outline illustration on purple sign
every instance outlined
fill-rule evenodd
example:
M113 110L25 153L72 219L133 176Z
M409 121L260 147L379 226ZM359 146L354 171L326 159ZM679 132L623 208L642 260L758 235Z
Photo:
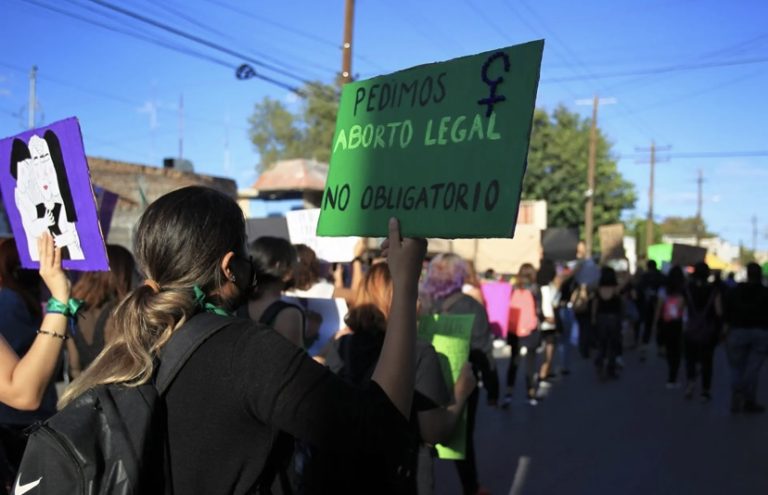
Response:
M56 246L62 248L62 259L83 260L84 256L76 226L77 216L64 164L59 140L55 133L48 129L43 136L33 135L30 139L28 145L18 138L13 140L10 164L12 177L17 180L13 198L21 216L30 257L33 261L39 261L36 239L46 231L52 235Z
M3 199L22 263L24 268L36 268L38 264L37 239L46 232L50 233L56 246L61 248L64 268L79 270L109 270L103 236L100 228L94 193L77 118L70 118L38 129L34 129L0 141L0 183Z

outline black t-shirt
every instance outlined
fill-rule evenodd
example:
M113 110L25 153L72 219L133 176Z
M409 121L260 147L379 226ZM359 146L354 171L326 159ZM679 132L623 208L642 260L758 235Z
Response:
M186 494L244 494L253 493L277 432L282 430L311 444L348 456L375 452L386 460L397 459L408 442L408 423L376 383L372 382L365 388L352 388L274 331L250 322L244 321L219 331L195 352L179 373L166 395L171 474L174 492Z
M728 294L726 309L726 317L729 324L735 328L760 328L768 330L768 288L761 284L749 283L741 283Z

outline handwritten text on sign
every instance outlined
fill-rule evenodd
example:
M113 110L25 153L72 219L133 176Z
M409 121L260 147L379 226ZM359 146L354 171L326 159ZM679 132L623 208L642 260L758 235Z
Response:
M508 237L513 234L527 152L543 47L543 40L444 62L420 66L393 74L345 85L343 91L332 148L331 165L322 203L318 234L333 236L357 235L380 236L386 233L387 218L394 216L400 218L404 234L437 237Z

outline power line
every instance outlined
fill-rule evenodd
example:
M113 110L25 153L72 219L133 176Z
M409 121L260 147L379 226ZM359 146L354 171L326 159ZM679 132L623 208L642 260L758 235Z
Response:
M643 75L662 74L667 73L714 68L732 66L757 64L768 62L768 57L758 57L758 58L724 61L695 63L691 64L681 64L642 69L631 71L623 71L589 74L578 76L568 76L542 79L540 83L552 83L576 81L591 79L602 79Z
M103 0L87 0L93 3L135 19L194 42L223 53L233 56L251 63L259 67L264 68L306 84L310 82L294 74L249 56L183 31L159 22L155 20L134 12L112 4ZM257 73L252 77L257 77L273 84L277 84L275 80ZM281 83L277 83L284 89L289 89L298 94L302 93L296 88L289 87Z
M206 24L178 9L164 2L158 2L152 4L169 13L209 33L227 40L233 43L239 43L242 39L237 39L228 33ZM283 59L261 52L248 49L248 51L263 59L292 71L299 71L303 70L307 67L311 67L326 72L335 73L330 68L293 56L291 57L299 61L306 67L299 67L296 65L288 63Z
M223 60L195 50L171 43L165 41L161 39L148 36L139 32L130 31L119 27L109 25L97 20L92 19L70 12L60 9L51 5L45 4L35 0L20 0L22 1L76 20L100 27L104 29L131 37L194 57L235 70L236 66Z
M708 151L686 152L679 152L665 153L665 157L672 158L727 158L750 157L761 157L768 156L768 150L746 150L742 151ZM629 153L625 154L619 154L618 160L635 159L645 156L634 153Z

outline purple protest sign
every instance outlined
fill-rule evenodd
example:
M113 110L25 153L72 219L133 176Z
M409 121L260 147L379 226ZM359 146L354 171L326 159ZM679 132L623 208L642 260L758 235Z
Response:
M95 193L101 231L104 238L108 238L112 221L119 197L117 193L108 190L101 187L95 186L94 191Z
M0 186L5 207L18 248L22 266L35 269L39 268L39 255L37 249L36 239L46 231L51 233L57 246L62 248L63 266L67 269L88 271L92 270L107 271L109 267L103 237L100 229L93 190L79 126L77 118L70 118L40 128L24 132L12 137L0 140Z
M482 282L481 289L485 302L488 318L493 332L496 336L505 338L509 330L510 297L512 288L510 284L505 282Z

